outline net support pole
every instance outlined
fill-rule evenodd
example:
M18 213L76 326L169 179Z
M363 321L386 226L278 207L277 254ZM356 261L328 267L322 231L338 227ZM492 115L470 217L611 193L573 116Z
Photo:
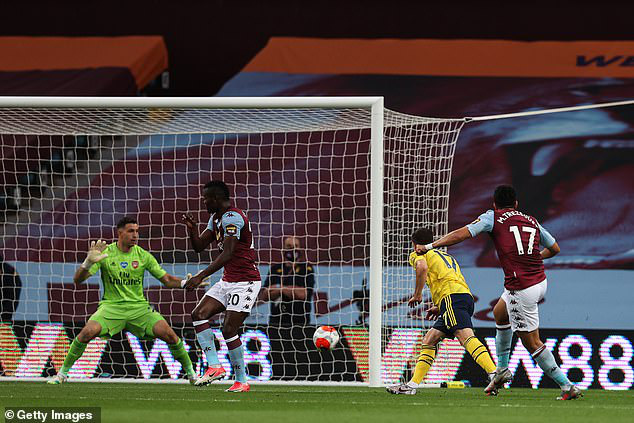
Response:
M384 161L383 138L383 120L384 106L383 98L379 98L371 107L371 144L370 167L370 264L369 287L370 294L369 327L369 387L377 387L382 386L381 373L381 344L382 322L382 293L383 271L383 231L384 197L383 193L384 185L383 177Z

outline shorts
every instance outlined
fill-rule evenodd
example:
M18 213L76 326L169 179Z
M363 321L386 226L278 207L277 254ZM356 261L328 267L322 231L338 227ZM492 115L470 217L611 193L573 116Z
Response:
M537 284L521 290L510 290L504 289L501 299L505 301L511 326L513 332L520 331L530 332L538 329L539 325L538 303L543 299L547 290L547 279Z
M446 334L453 334L455 330L467 328L473 328L471 317L474 311L474 301L472 296L467 293L461 293L457 294L451 294L443 298L440 303L440 315L432 327Z
M125 329L141 339L154 339L155 337L153 330L154 325L161 320L165 320L161 314L157 312L148 304L129 306L124 308L120 305L100 304L97 311L88 319L100 324L102 328L98 336L102 338L110 338Z
M261 281L233 282L226 282L221 279L207 290L205 295L215 299L221 303L227 311L232 311L250 313L251 309L256 302L261 286Z

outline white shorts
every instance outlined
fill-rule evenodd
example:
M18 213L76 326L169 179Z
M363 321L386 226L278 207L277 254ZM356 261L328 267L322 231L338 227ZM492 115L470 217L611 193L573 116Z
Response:
M225 306L226 310L233 311L250 313L251 309L256 302L261 286L261 281L235 282L226 282L221 279L207 290L205 295L215 299Z
M508 313L511 326L513 332L520 331L530 332L538 329L539 325L538 303L543 299L547 290L547 278L545 280L537 284L521 290L514 290L510 291L505 288L501 297L506 303Z

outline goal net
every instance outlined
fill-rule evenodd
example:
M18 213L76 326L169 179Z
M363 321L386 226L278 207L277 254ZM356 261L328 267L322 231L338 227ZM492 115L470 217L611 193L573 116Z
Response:
M275 99L210 99L191 102L175 99L100 99L94 104L51 99L22 106L0 101L0 176L4 189L0 191L2 302L0 330L0 376L26 378L53 376L60 368L70 344L99 304L102 288L98 273L77 287L72 282L74 272L84 259L90 240L116 241L116 221L127 215L139 220L140 246L152 253L167 272L182 277L206 267L218 254L215 244L200 254L194 252L181 217L189 212L199 219L201 233L210 217L201 199L201 187L210 180L223 180L230 188L232 204L246 212L252 227L258 266L266 289L285 287L303 288L298 293L257 304L241 333L250 380L259 381L394 383L408 377L425 331L424 306L409 310L406 304L415 282L407 261L412 230L425 225L441 236L447 231L450 176L455 144L464 120L430 119L383 109L382 100L362 99L294 98L290 103ZM151 380L183 378L183 371L163 341L143 339L126 329L110 339L94 339L69 373L71 379L116 379ZM165 288L146 272L144 286L147 299L184 340L197 372L204 372L206 362L195 337L190 314L205 292ZM316 327L323 325L335 326L342 340L333 349L321 351L312 342ZM453 342L440 346L437 362L428 374L427 381L452 380L446 361ZM221 361L232 378L221 327L222 315L211 319ZM212 284L221 278L220 271L211 278Z

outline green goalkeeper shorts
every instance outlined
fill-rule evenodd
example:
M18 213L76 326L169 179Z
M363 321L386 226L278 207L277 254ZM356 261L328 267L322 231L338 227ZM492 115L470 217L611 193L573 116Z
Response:
M165 320L161 314L157 312L148 304L129 304L125 305L115 304L100 304L97 311L88 319L100 324L102 328L98 336L102 338L110 338L125 329L141 339L151 339L155 338L153 328L158 321Z

